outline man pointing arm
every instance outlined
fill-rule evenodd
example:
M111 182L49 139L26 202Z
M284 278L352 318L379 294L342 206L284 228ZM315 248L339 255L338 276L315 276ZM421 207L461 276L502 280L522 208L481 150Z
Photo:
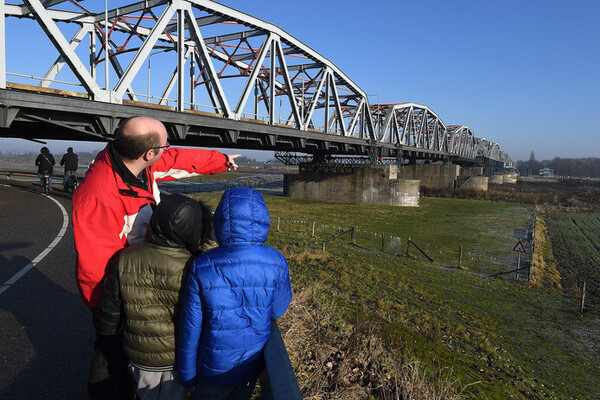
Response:
M77 285L83 301L93 312L97 309L102 292L102 280L110 271L110 259L124 247L142 243L148 222L154 206L160 202L160 194L156 182L200 175L208 175L238 169L235 160L240 154L227 155L220 152L197 149L171 149L165 127L160 121L146 117L135 117L123 121L115 132L115 140L99 153L73 197L73 226L77 258L75 272ZM95 343L96 353L93 361L89 387L91 398L106 398L112 394L106 391L115 386L112 376L106 376L106 349L102 349L101 337ZM110 343L111 351L116 351L120 344Z

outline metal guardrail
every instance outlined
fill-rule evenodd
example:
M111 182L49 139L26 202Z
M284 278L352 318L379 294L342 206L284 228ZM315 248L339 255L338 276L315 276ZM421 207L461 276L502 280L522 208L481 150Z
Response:
M275 188L283 186L283 180L281 176L274 175L270 176L244 177L232 180L213 182L202 182L174 181L162 182L158 184L160 189L172 193L186 193L207 192L223 190L235 187L266 188Z
M234 187L269 188L279 187L283 185L283 180L281 176L277 175L268 175L264 176L258 176L244 177L232 180L216 182L191 182L183 180L163 182L159 183L159 187L163 190L173 193L184 193L207 192L221 190ZM37 172L6 170L0 170L0 176L5 176L7 180L15 176L33 177L37 179L38 175ZM52 173L52 177L63 178L63 174ZM82 179L80 176L78 180Z
M38 176L37 172L17 171L0 170L0 175L2 175L6 176L6 179L10 179L13 175L18 176L29 176L36 177ZM54 178L54 176L58 177L60 176L53 173L52 175Z
M35 180L39 182L38 177L38 173L36 172L20 171L0 170L0 176L4 176L8 180L14 176L29 177L35 178ZM52 177L58 179L62 180L65 177L63 173L57 174L53 172ZM82 177L77 176L78 183L82 181Z

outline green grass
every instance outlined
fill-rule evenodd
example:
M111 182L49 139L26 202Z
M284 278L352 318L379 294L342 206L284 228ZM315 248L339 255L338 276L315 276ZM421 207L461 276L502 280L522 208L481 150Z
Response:
M316 229L322 238L327 239L335 236L334 228L350 229L353 225L357 229L356 243L362 247L381 248L381 239L379 235L384 234L388 250L397 253L405 252L408 236L436 261L448 265L457 265L459 247L463 245L463 265L472 270L481 272L492 273L514 269L517 258L512 249L517 242L512 233L515 227L526 227L532 211L531 206L513 204L509 203L456 199L422 198L420 208L403 208L362 204L344 204L306 199L289 199L281 197L269 197L269 206L273 220L279 217L287 224L290 220L305 222L305 231L312 232L312 222L316 221ZM327 236L329 230L321 226L329 227L333 236ZM395 244L395 248L388 247Z
M586 282L586 290L589 296L589 300L596 305L600 304L600 212L589 212L571 213L555 211L548 213L548 229L560 272L563 279L563 286L576 293L581 288L584 281Z
M531 289L522 284L475 276L462 271L444 268L444 264L455 263L456 249L460 244L482 255L471 269L490 271L506 268L498 260L503 252L510 252L514 246L513 229L526 224L531 208L521 205L470 200L436 199L422 198L420 208L406 208L321 202L312 200L265 196L272 218L272 226L268 244L288 255L293 287L305 287L317 282L324 287L348 321L376 319L397 350L418 358L428 369L445 368L452 370L452 379L459 388L469 385L463 393L464 397L478 399L501 399L594 398L600 391L600 380L596 364L600 356L598 313L590 313L583 317L578 316L576 300L549 289ZM371 252L347 245L348 236L327 244L328 258L294 258L289 255L321 250L322 242L351 226L370 232L383 232L403 238L410 236L421 246L435 254L436 263L431 264L418 257L396 257L390 253ZM214 207L218 201L220 192L200 195ZM312 237L312 221L316 221L315 237ZM277 217L281 218L280 231L276 231ZM371 247L377 247L378 240L375 236Z

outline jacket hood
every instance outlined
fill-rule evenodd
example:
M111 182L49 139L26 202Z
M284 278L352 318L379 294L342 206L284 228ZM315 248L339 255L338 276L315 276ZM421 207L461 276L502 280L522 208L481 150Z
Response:
M257 191L249 188L233 188L225 191L215 211L214 218L214 222L216 238L220 246L225 247L234 247L254 245L263 245L267 238L270 225L270 218L269 213L263 198Z
M194 253L200 249L202 245L206 243L212 234L212 216L207 206L186 196L175 194L164 195L152 215L147 233L147 241L165 247L186 248L190 253Z

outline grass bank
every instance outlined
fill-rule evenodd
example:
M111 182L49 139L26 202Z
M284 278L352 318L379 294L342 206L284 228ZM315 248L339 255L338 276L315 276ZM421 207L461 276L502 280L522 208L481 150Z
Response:
M577 312L577 301L550 287L532 288L520 283L482 277L445 267L455 262L458 245L468 244L480 255L468 268L490 272L507 268L501 253L514 245L513 229L522 227L530 218L531 208L523 205L472 200L423 198L419 209L321 202L312 200L265 196L272 218L272 227L268 243L287 256L296 297L289 313L281 322L305 399L411 398L536 399L593 398L600 390L596 364L600 356L598 342L598 314L589 313L582 318ZM381 239L372 234L372 246L367 242L368 234L360 245L373 250L348 245L348 235L327 244L324 252L321 245L352 225L366 232L380 232L404 239L409 236L435 256L436 262L430 263L418 257L406 257L390 252L376 251ZM407 396L403 389L420 386L426 389L419 395ZM218 201L220 192L201 196L214 207ZM312 221L316 221L314 237Z

